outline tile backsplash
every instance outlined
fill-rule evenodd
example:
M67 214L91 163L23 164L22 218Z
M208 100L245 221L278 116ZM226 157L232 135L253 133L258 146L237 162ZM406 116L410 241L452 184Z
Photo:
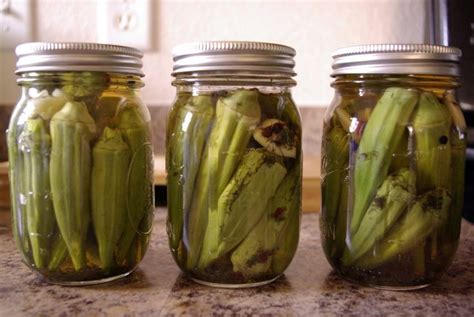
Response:
M303 151L305 155L316 155L320 153L322 125L325 108L305 107L300 107L300 111L302 119L303 139ZM166 121L169 109L169 107L158 106L156 107L149 107L152 122L153 132L153 142L156 155L163 155L165 151L165 143ZM7 152L5 131L7 130L9 120L13 110L13 107L9 106L0 106L0 161L5 161L8 159Z

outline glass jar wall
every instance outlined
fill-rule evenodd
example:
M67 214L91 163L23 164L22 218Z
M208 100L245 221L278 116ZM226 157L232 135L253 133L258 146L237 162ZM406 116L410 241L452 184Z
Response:
M334 99L325 116L322 147L322 212L320 220L323 249L329 262L341 276L363 284L394 289L409 289L427 286L440 277L450 264L456 251L459 238L463 197L465 146L465 122L461 111L456 102L454 91L458 84L455 62L450 72L433 69L433 65L426 65L434 74L423 75L410 73L414 66L405 61L405 65L391 66L398 74L372 74L369 66L364 74L346 74L347 64L337 70L333 84L336 91ZM406 52L398 52L401 64L404 56L411 54L438 54L438 59L459 57L458 50L429 46L415 47L407 45ZM390 49L379 51L378 66L386 64ZM363 48L353 55L371 48Z
M153 158L151 142L150 116L146 107L140 98L139 90L143 85L140 70L117 72L110 65L100 72L91 65L80 65L81 70L68 71L55 64L56 54L80 54L75 60L95 54L120 50L127 52L133 49L104 45L64 43L31 43L18 47L20 78L18 82L22 89L22 96L15 109L9 125L8 134L11 192L14 236L25 263L49 282L64 284L89 284L109 281L130 273L143 258L148 245L153 213ZM48 54L52 57L49 71L41 71L39 65L24 59L30 55ZM39 71L24 71L26 61L28 66Z
M293 258L298 243L301 206L301 125L298 111L292 100L290 88L295 83L288 74L269 73L259 78L237 69L225 72L213 72L208 64L205 75L198 71L185 72L175 69L177 96L169 115L166 152L168 180L168 232L170 248L177 264L186 274L199 283L213 286L230 287L254 286L270 282L282 274ZM229 48L219 49L219 45L212 42L192 45L203 45L200 54L235 54L230 60L236 62L241 54L249 54L248 48L238 49L231 45L245 45L240 42L228 42ZM256 58L271 46L263 43L248 43L256 47ZM295 53L289 48L275 45L270 48L289 50L289 56ZM179 47L178 52L188 51L196 46ZM175 63L179 63L181 54L175 52ZM217 67L222 60L216 60L212 66Z

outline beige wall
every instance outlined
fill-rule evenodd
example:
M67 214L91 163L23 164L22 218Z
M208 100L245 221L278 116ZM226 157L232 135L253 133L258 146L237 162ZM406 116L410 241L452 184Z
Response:
M426 34L425 0L314 0L300 1L296 0L276 1L271 0L237 1L224 0L218 1L180 1L165 0L153 2L153 37L154 49L146 53L144 59L146 76L143 97L149 105L169 105L173 98L175 90L170 86L172 66L171 48L175 45L183 42L202 40L248 40L276 42L292 46L297 50L296 65L298 86L294 90L295 101L301 106L326 106L331 99L332 91L329 86L331 67L331 52L339 47L357 44L383 42L424 42ZM97 41L97 0L33 0L35 9L35 41ZM11 52L0 52L0 104L10 104L15 102L18 94L13 73L15 68L15 55Z

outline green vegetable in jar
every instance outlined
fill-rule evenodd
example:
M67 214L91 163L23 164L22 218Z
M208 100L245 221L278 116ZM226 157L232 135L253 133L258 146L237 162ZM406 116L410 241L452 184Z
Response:
M67 246L64 240L60 234L59 232L55 240L51 246L51 255L48 267L49 270L54 271L58 269L66 259L69 255Z
M364 216L358 230L352 235L348 247L344 251L341 261L346 266L351 264L373 248L376 243L386 236L388 231L394 226L401 215L403 214L415 197L415 174L407 169L403 169L393 175L388 176L377 191L376 195Z
M271 270L273 255L275 253L276 245L276 237L274 233L267 215L264 215L249 233L245 239L240 243L232 253L231 257L231 261L233 265L233 271L241 274L247 278L253 279L266 274Z
M417 188L420 193L440 187L447 189L450 181L450 167L451 153L450 130L451 122L450 117L445 105L441 104L433 93L427 92L423 92L420 97L417 107L413 114L412 124L415 144L415 165L417 176Z
M153 206L150 202L150 196L152 195L153 185L150 181L150 173L152 173L152 166L149 165L152 160L152 155L151 146L149 142L149 133L147 125L137 107L132 104L123 108L119 114L118 123L118 128L122 134L123 139L130 149L131 157L130 168L128 172L128 183L126 199L127 211L126 227L119 241L116 255L118 263L122 263L126 258L133 241L136 235L145 234L139 229L140 224L146 215L152 210Z
M95 122L89 114L86 105L82 102L69 102L53 116L50 126L52 142L50 172L51 188L56 219L60 230L76 270L82 269L86 265L85 250L85 244L90 216L90 186L91 158L90 141L95 132Z
M101 137L95 145L93 149L93 162L91 186L92 218L96 237L98 244L101 266L105 271L110 270L113 263L113 256L114 250L125 227L127 216L127 203L126 205L128 167L130 162L130 151L119 130L106 127Z
M270 202L270 213L268 219L264 217L265 221L269 222L272 231L265 233L275 238L275 246L272 253L272 271L278 274L284 271L291 261L296 251L299 238L300 221L301 183L301 164L296 164L280 183L276 192Z
M26 215L27 231L31 247L33 258L33 262L38 269L42 269L47 265L49 253L49 247L52 235L56 222L52 205L49 174L50 166L50 156L51 138L46 129L43 119L39 118L35 119L28 119L25 124L23 132L19 135L19 144L23 159L23 180L26 209Z
M213 247L208 249L203 249L199 263L199 267L204 268L221 255L225 254L237 246L248 235L251 230L265 214L268 209L268 203L275 193L280 183L288 172L278 157L262 149L249 150L244 156L234 176L219 198L218 205L218 211L215 218L216 222L209 225L206 237L213 243Z
M187 268L192 269L197 265L202 248L202 254L215 254L216 248L213 231L218 222L218 200L227 185L244 153L253 131L260 120L261 112L258 100L258 90L253 90L238 89L225 96L219 98L216 105L214 125L210 133L209 139L204 151L204 156L198 174L195 187L200 190L194 195L185 225L184 240L188 250L187 259Z
M178 108L173 121L174 130L168 136L167 142L173 146L174 151L171 151L167 158L167 183L169 214L168 223L168 232L170 239L170 246L174 251L180 246L182 238L182 233L184 221L184 216L189 210L194 190L195 181L201 162L202 153L205 146L207 137L211 126L214 113L214 108L211 95L203 95L199 96L191 96L183 106Z
M435 189L424 194L417 198L417 200L405 214L392 228L378 244L375 252L368 253L355 263L358 267L369 269L374 268L393 260L396 256L401 255L415 248L446 220L452 199L447 191L443 189Z
M386 178L391 162L390 158L397 147L403 136L404 129L418 101L418 91L401 88L387 88L377 103L365 127L357 152L354 171L354 204L350 228L351 233L355 233L358 229L363 218L369 206L375 195L377 189Z
M322 144L325 153L322 158L322 180L321 184L322 192L322 210L321 214L322 220L320 223L321 229L324 235L328 236L328 242L326 245L329 253L334 253L334 247L331 241L335 241L336 222L338 214L338 209L340 202L341 192L343 189L343 179L346 174L345 170L348 168L349 154L349 136L347 132L338 125L334 125L334 127L327 133L323 139Z
M450 180L450 185L453 201L450 215L447 220L442 230L442 237L448 241L448 245L456 244L459 239L462 216L462 210L464 199L465 165L466 142L465 144L466 123L460 107L455 100L453 94L446 94L443 98L444 103L448 108L452 118L450 133L451 154L450 167L449 167L451 174Z

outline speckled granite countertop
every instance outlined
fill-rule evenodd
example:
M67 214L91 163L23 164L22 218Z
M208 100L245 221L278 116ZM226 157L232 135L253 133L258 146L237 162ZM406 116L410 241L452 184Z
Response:
M231 290L207 288L196 284L183 277L172 259L168 249L165 231L165 210L158 208L152 242L144 261L132 275L122 280L97 286L83 287L62 287L47 284L35 276L20 260L9 229L0 227L0 316L111 316L125 316L224 315L306 315L311 316L324 315L365 316L369 315L460 316L474 316L474 225L463 222L462 239L454 262L442 280L423 290L407 292L392 292L354 286L337 277L331 270L323 255L320 244L317 214L304 214L301 240L299 249L294 260L284 276L272 284L253 289Z

